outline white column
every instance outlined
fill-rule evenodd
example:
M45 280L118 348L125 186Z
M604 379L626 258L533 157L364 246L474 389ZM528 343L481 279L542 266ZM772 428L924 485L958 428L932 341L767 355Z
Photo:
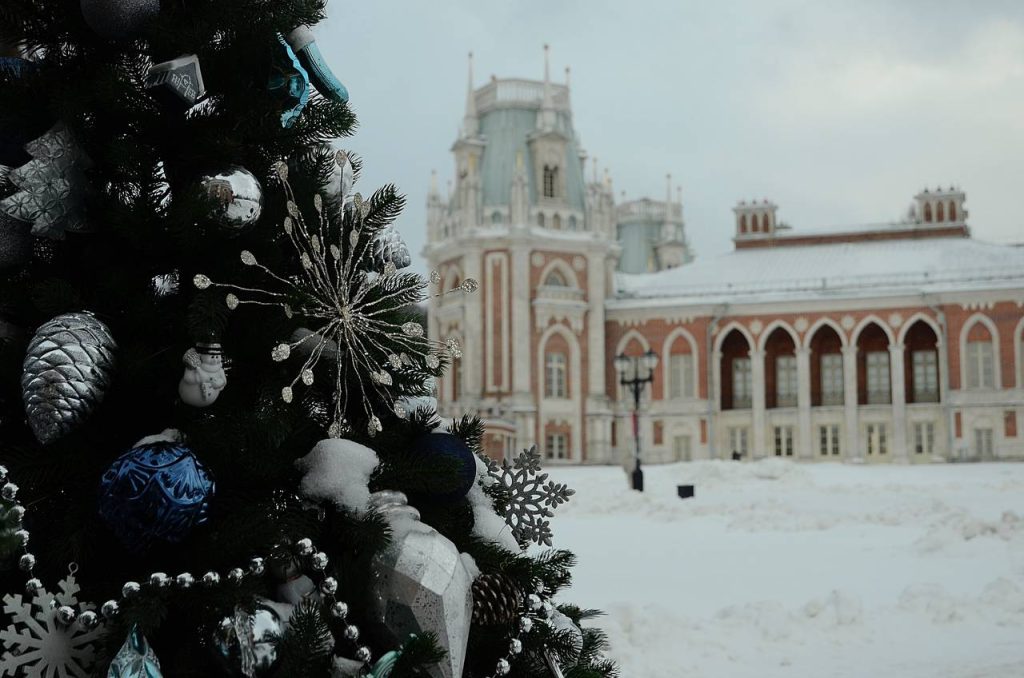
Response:
M731 450L726 448L725 432L721 422L721 369L722 353L718 351L713 351L712 356L711 372L708 376L708 396L710 403L708 418L708 458L723 458L728 459ZM709 351L712 344L709 340ZM710 453L714 450L714 456Z
M863 454L859 444L859 436L857 376L857 346L843 347L844 407L844 422L845 434L844 457L849 459L863 460Z
M896 460L907 461L906 412L905 395L904 346L900 344L889 345L891 377L891 400L893 428L890 453Z
M588 286L587 293L588 311L585 325L588 332L588 394L594 396L603 396L605 392L605 367L606 363L605 348L605 285L604 252L597 252L586 255Z
M813 458L811 411L811 389L810 348L802 347L796 350L798 386L798 413L799 435L797 454L806 459Z
M512 311L512 324L513 392L518 396L526 396L527 402L530 400L532 360L532 343L530 333L530 301L529 284L530 274L529 251L525 245L517 245L512 250L512 265L511 269L512 289L511 301Z
M753 422L752 439L752 457L759 458L766 456L768 452L766 445L766 435L765 428L766 422L765 365L765 352L761 350L755 350L750 352L752 367L752 418Z

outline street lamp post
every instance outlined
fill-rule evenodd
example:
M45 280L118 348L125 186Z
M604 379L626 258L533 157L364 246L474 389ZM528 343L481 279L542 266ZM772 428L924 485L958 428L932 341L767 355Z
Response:
M620 353L614 360L614 365L620 376L620 384L630 389L633 396L633 407L632 418L635 447L634 454L635 467L632 473L632 488L637 491L643 492L644 484L640 453L641 447L639 425L639 414L641 398L645 385L654 381L654 370L657 365L658 357L655 352L650 350L640 356L628 356ZM641 377L641 367L646 371L645 375Z

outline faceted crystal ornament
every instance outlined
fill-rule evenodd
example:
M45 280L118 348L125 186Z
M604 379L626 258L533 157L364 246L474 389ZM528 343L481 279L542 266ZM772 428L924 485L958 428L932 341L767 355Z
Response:
M435 633L440 647L447 651L446 658L428 670L432 678L458 678L462 677L473 607L471 587L472 581L454 544L431 527L419 521L417 511L405 503L405 496L395 492L385 492L372 495L371 502L393 524L394 536L391 545L374 559L374 567L378 575L374 593L375 617L399 645L410 634Z
M142 633L133 625L125 642L112 661L106 678L163 678L158 659Z

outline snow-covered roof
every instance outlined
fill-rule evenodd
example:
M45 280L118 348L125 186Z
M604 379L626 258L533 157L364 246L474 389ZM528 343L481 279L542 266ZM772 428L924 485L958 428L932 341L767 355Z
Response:
M705 258L681 267L655 273L617 275L618 298L608 304L614 307L649 305L771 301L785 299L854 298L956 290L1024 288L1024 247L989 243L967 238L944 237L940 238L875 241L741 249L716 257Z

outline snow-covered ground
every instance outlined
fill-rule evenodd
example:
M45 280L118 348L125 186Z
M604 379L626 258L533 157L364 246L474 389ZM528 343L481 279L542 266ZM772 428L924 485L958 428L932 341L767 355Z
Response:
M552 519L556 546L574 550L579 558L571 601L607 611L599 623L608 634L624 678L769 678L774 676L828 678L967 678L1024 676L1024 464L894 466L800 465L773 459L752 463L716 461L646 467L647 493L631 492L620 468L553 468L551 477L576 489L578 494ZM675 487L679 482L696 485L696 499L678 500Z

